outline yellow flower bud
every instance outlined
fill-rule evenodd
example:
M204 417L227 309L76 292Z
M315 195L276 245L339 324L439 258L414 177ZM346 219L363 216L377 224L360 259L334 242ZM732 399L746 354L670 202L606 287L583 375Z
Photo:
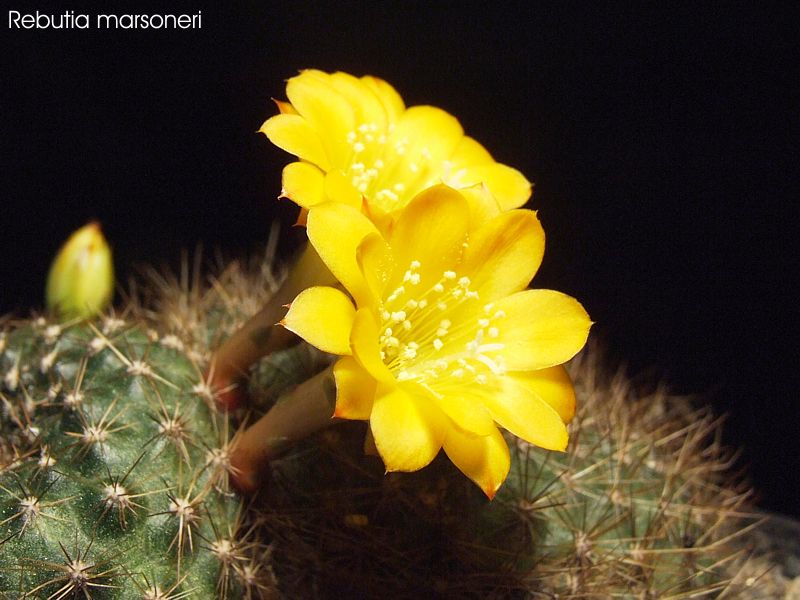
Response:
M113 264L111 250L102 233L99 223L91 222L73 233L59 251L52 265L47 279L46 298L48 308L64 319L83 318L91 317L101 311L109 304L113 294L114 282Z

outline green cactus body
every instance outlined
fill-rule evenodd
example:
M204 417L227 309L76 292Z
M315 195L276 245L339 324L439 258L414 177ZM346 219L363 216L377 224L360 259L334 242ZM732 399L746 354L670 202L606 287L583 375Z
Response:
M364 453L365 422L341 422L308 438L273 461L265 487L246 505L229 491L227 455L237 428L215 410L201 374L209 365L209 350L267 301L276 279L261 263L252 277L234 263L217 276L209 288L160 276L126 307L127 322L108 318L97 323L57 326L41 319L0 326L0 598L53 600L118 598L142 600L237 598L409 598L554 599L768 597L746 582L759 581L769 564L742 581L737 575L746 557L733 538L747 533L748 488L729 481L730 454L719 444L719 421L684 398L657 391L642 395L624 377L608 378L595 361L584 359L571 367L579 404L566 453L548 452L508 438L513 462L509 477L492 502L442 456L417 473L387 473L378 457ZM302 345L264 360L251 373L248 390L256 413L268 409L280 394L324 367L324 357Z
M243 505L228 489L227 453L232 432L226 418L210 409L200 370L167 340L153 340L141 330L112 318L97 328L90 324L63 328L40 321L15 328L4 336L2 414L5 458L0 473L0 596L10 598L89 598L152 599L240 597L264 584L254 576L253 562L265 548L242 538Z

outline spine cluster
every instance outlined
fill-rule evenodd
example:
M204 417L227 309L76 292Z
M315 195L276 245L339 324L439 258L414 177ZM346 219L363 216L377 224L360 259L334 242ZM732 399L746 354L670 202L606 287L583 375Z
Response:
M246 506L228 488L230 446L234 432L227 416L211 409L199 367L176 348L173 340L118 319L72 326L55 325L40 319L11 326L2 333L0 413L0 597L33 599L102 598L149 599L263 597L272 587L267 545L255 540L248 530Z

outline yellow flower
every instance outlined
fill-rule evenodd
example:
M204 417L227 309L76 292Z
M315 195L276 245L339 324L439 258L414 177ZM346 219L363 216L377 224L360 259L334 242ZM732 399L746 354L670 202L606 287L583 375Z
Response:
M377 449L389 471L413 471L426 466L442 448L456 466L492 498L509 470L509 451L498 425L529 442L548 449L564 450L568 437L565 424L574 415L575 399L573 387L562 365L585 344L591 323L584 309L574 298L552 290L525 290L540 264L544 249L544 234L534 211L518 209L499 214L479 225L470 222L469 200L452 188L440 184L422 192L399 213L390 233L385 238L364 214L346 204L330 202L313 206L308 215L309 240L355 301L336 288L318 286L307 289L295 298L282 324L322 350L343 356L333 367L337 390L335 417L368 420Z
M406 108L401 97L386 81L370 76L358 78L342 72L330 74L315 70L306 70L288 80L286 92L290 102L277 102L281 113L267 120L260 129L273 143L301 159L286 166L282 177L283 195L305 209L328 200L345 203L364 210L378 223L383 215L393 215L404 208L410 199L431 185L445 183L457 189L484 183L504 211L522 206L531 195L531 185L519 171L494 161L490 154L475 140L466 136L456 118L441 109L430 106L417 106Z
M111 300L113 294L114 280L112 254L98 223L92 222L74 232L60 249L49 271L46 289L46 296L48 308L57 312L61 317L66 319L90 317L104 310Z

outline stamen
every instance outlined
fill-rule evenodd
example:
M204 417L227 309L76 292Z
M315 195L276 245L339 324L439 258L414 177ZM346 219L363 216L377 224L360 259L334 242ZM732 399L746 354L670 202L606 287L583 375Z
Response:
M470 289L471 279L452 270L442 272L441 279L413 298L408 298L413 288L400 285L389 295L380 311L382 321L380 338L381 358L399 381L416 380L436 394L436 388L451 378L462 380L469 378L476 384L485 385L494 376L503 374L505 370L502 358L493 355L504 346L498 343L486 344L484 338L499 338L499 329L493 326L492 303L483 306L484 314L462 320L454 327L450 319L435 316L457 308L465 302L479 296L478 292ZM412 260L402 280L407 285L417 286L421 279L419 272L421 261ZM396 310L391 304L403 295L407 298L401 308ZM444 337L448 338L448 353L445 357L440 354L446 347ZM429 306L433 311L425 311Z

